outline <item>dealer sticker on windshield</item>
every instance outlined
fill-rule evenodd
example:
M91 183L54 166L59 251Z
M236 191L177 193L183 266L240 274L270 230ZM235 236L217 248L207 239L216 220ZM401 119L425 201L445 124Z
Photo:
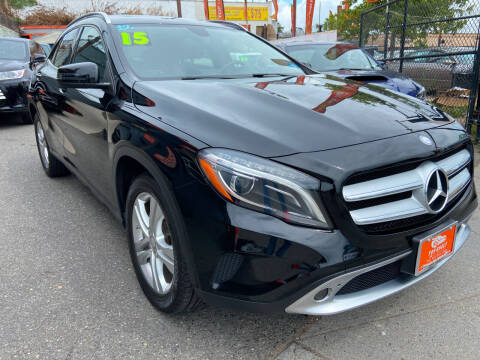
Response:
M146 45L150 44L150 40L146 32L121 32L120 34L121 36L123 45L129 46L132 45Z
M435 263L453 252L456 230L456 225L452 225L445 229L441 232L426 238L420 241L418 250L416 267L415 271L415 275L418 275L429 268Z
M123 45L127 46L136 45L150 45L150 39L147 33L134 31L135 28L133 26L126 24L121 25L117 25L117 30L119 31Z

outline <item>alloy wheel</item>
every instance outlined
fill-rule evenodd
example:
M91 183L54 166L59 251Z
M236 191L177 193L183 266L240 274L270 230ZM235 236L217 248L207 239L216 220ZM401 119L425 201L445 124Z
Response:
M36 129L36 133L38 144L40 155L43 163L46 168L48 168L49 164L49 152L46 140L44 131L42 125L40 121L38 121L37 124Z
M134 248L138 263L143 275L147 282L155 292L164 295L170 291L173 282L174 270L174 254L171 234L163 211L157 199L151 193L143 192L136 197L133 207L132 216L132 225Z

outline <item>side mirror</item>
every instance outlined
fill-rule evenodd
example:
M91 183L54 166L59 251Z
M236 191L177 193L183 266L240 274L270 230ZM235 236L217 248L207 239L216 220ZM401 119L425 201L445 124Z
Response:
M57 81L58 87L63 89L72 88L95 88L104 89L109 87L110 83L99 83L98 67L95 63L89 62L85 62L81 63L78 63L61 66L57 72Z
M377 64L382 67L384 67L386 65L386 61L384 60L376 60Z
M37 53L33 54L33 57L31 61L32 64L42 63L46 61L47 57L45 55Z

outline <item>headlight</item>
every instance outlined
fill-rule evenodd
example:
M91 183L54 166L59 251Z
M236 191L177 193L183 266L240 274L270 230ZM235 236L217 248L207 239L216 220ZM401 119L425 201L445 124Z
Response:
M420 99L426 99L426 91L425 87L424 87L420 85L419 84L420 89L417 94L416 97Z
M0 72L0 81L2 80L6 80L19 79L23 77L27 71L24 69L20 70L16 70L4 72Z
M292 223L327 228L327 223L323 214L319 207L320 201L319 197L320 181L313 177L291 168L266 159L231 150L230 149L207 149L200 151L198 158L201 169L210 183L224 199L235 204L271 215Z

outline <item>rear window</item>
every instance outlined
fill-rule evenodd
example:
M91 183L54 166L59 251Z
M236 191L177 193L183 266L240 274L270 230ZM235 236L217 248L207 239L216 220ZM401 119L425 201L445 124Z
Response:
M5 60L22 60L26 59L26 47L24 42L11 40L0 39L0 59Z

